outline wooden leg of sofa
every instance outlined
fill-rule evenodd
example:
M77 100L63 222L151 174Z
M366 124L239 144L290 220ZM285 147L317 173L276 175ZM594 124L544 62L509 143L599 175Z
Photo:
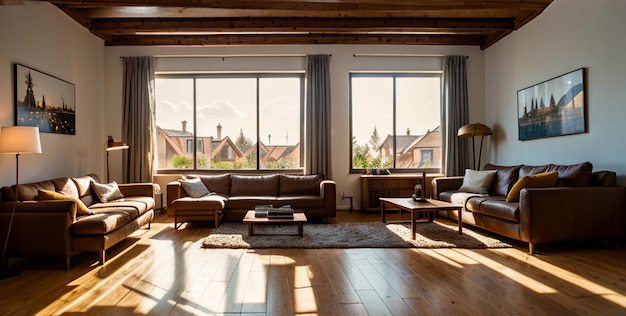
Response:
M64 264L64 266L65 270L69 270L70 266L70 257L66 257L64 261L65 261Z
M99 263L100 265L104 265L105 263L105 250L101 250L103 251L100 251L99 256Z
M529 253L530 255L534 255L534 249L535 247L534 243L529 242Z

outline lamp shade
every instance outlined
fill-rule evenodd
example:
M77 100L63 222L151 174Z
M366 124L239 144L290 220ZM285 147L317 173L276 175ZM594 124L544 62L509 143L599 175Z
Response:
M108 135L107 146L106 150L109 151L120 150L124 149L128 149L129 147L128 145L122 142L118 142L114 141L113 137Z
M8 126L0 128L0 153L7 154L33 154L42 152L38 127L26 126Z
M463 137L480 136L492 135L492 130L487 126L483 124L477 123L472 123L474 124L469 124L465 125L460 128L459 128L457 136L459 137Z

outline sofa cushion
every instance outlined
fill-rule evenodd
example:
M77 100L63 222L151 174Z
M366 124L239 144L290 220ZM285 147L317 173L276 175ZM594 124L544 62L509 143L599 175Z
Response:
M300 195L282 196L278 197L276 201L274 206L278 206L290 205L293 209L312 208L324 208L324 199L318 194L316 195Z
M484 170L496 170L496 174L493 180L489 193L491 195L502 196L506 196L512 187L518 179L520 169L522 165L512 166L501 166L488 164L484 166Z
M57 192L48 190L43 190L39 189L38 192L38 198L41 200L65 200L74 201L76 204L76 215L79 216L84 215L88 215L92 214L91 210L79 199L75 197L67 195L61 192Z
M523 177L518 180L510 191L506 198L506 202L515 202L519 201L520 191L524 188L534 188L549 187L557 185L558 179L558 171L551 171L532 175Z
M509 203L505 201L505 197L501 196L494 197L493 195L488 197L472 197L467 200L465 205L466 209L475 213L482 214L492 217L508 220L514 222L519 222L519 203Z
M488 194L492 182L496 173L496 170L481 171L477 171L470 169L466 169L465 174L462 185L459 189L460 192L464 192L482 194Z
M249 210L254 209L255 206L260 205L270 205L277 206L277 197L268 195L262 196L238 195L233 195L228 198L225 202L226 208L232 209Z
M124 209L126 213L130 214L131 220L145 213L149 210L153 208L153 206L149 200L154 200L147 197L142 198L131 198L118 200L109 202L97 203L88 208L95 214L99 214L111 212L117 212L117 208Z
M292 175L280 174L280 195L307 194L314 194L319 195L320 191L320 183L324 180L322 174L310 175Z
M94 214L90 216L85 216L78 218L76 222L72 225L72 232L76 235L100 235L112 232L122 227L136 217L137 211L134 207L127 207L118 206L114 207L104 207L94 210Z
M92 181L91 185L94 191L100 202L108 202L120 199L124 197L120 191L116 182L114 181L108 184L102 184Z
M222 174L224 175L198 176L202 181L210 192L214 192L219 194L228 195L230 194L231 180L231 174Z
M557 185L562 186L586 186L590 185L591 181L591 176L593 167L590 162L585 162L580 164L568 165L553 165L550 169L550 171L557 171L559 179Z
M546 165L530 166L526 165L522 165L519 172L519 179L523 178L523 177L540 173L549 172L552 165L550 164Z
M210 194L210 192L203 182L198 178L193 179L183 179L179 180L183 189L187 194L189 196L193 198L198 198Z
M239 196L243 195L252 196L278 196L279 190L279 174L275 174L271 175L261 175L257 176L245 175L231 175L231 196Z

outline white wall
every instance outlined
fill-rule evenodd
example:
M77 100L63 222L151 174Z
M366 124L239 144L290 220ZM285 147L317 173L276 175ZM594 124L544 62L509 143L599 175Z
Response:
M626 110L624 93L626 80L626 37L623 32L626 28L626 0L555 0L540 16L485 51L486 120L489 125L494 127L494 134L491 138L492 149L489 162L504 165L557 163L564 164L591 161L595 170L612 170L617 172L621 185L626 184L626 123ZM588 68L588 86L587 90L588 110L588 133L526 141L518 141L516 91L581 67Z
M102 176L103 148L104 143L102 114L103 110L103 41L93 35L53 5L45 2L27 2L23 5L0 5L0 126L14 126L13 83L13 63L19 63L49 74L75 84L76 94L76 135L66 135L46 133L40 133L43 154L39 155L20 155L20 182L28 182L66 176L78 176L93 172ZM15 184L15 155L0 155L0 186Z
M331 54L331 72L332 136L333 178L337 183L337 191L344 191L346 195L355 196L355 208L360 204L360 184L358 175L349 174L349 153L350 148L349 129L349 72L357 70L422 70L433 65L440 69L440 58L434 61L417 58L392 58L384 63L381 58L352 57L355 53L359 54L368 53L372 54L395 53L465 55L469 56L468 63L471 121L484 121L484 70L483 51L476 47L455 46L374 46L325 45L297 46L209 47L106 47L104 56L105 60L105 104L118 108L107 112L105 130L118 135L121 119L121 109L122 87L120 81L122 70L121 56L136 56L145 55L149 56L168 55L224 55L247 54ZM251 63L248 68L258 69L259 65L267 65L267 58L233 59L242 70L241 62ZM338 201L339 208L346 208L349 204L348 200ZM277 62L272 57L271 62Z

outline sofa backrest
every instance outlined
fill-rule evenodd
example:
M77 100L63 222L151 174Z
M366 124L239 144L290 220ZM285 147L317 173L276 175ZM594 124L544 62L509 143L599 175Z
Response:
M99 182L99 178L94 174L89 174L89 175L73 178L72 179L76 186L78 190L78 196L82 201L85 205L90 206L99 201L95 195L92 188L91 183L92 181Z
M214 192L219 194L230 195L231 185L231 174L225 174L221 175L203 175L199 177L204 184L210 192Z
M316 195L320 193L320 184L324 179L323 175L319 174L311 175L294 175L280 174L280 189L279 191L280 195L294 195L299 194Z
M485 165L484 170L497 170L496 175L492 183L490 190L490 195L495 195L506 196L508 192L517 181L523 177L545 172L558 171L558 179L557 186L616 186L616 176L615 172L607 171L592 172L593 166L590 162L584 162L579 164L563 165L557 165L551 164L531 166L527 165L509 166L500 166L489 164Z
M490 195L505 196L507 195L509 191L518 179L521 165L513 166L499 166L490 164L486 164L483 170L497 170L496 174L492 182L489 193Z
M90 183L93 181L98 181L98 177L94 174L76 178L68 178L66 177L30 183L19 184L18 193L18 201L32 201L39 200L38 194L38 190L44 190L62 192L67 195L72 197L81 198L86 205L91 205L94 201ZM6 186L1 189L1 196L3 201L15 201L15 185L11 186Z
M279 174L265 175L241 175L233 174L231 177L231 186L230 195L235 196L247 195L252 196L277 196L279 193Z

